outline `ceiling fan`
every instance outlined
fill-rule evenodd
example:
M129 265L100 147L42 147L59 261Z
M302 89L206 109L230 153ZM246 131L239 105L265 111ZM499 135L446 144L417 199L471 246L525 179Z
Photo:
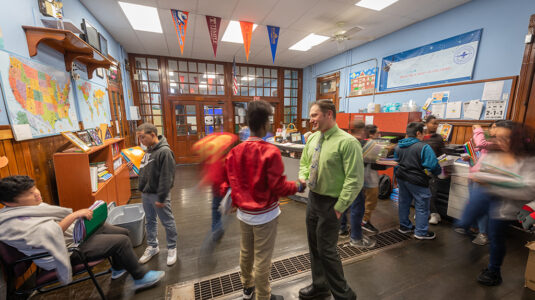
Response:
M330 40L336 42L339 51L345 50L346 45L345 41L353 39L362 40L371 40L374 38L368 37L356 37L354 36L364 28L357 26L347 29L345 29L346 22L337 22L336 24L337 28L334 34L330 35L331 39Z

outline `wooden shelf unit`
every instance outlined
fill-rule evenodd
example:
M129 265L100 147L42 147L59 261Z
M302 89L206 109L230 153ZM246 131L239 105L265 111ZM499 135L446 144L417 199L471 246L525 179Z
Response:
M95 200L103 200L108 203L114 202L118 205L123 205L127 203L131 195L130 187L129 170L123 160L122 166L113 171L113 165L112 148L114 144L118 144L120 150L125 148L125 140L122 138L106 140L103 145L91 147L91 150L87 152L75 152L67 150L63 152L55 153L53 159L60 206L72 208L74 210L88 208ZM95 163L98 162L105 162L109 172L113 176L105 182L99 182L97 192L92 192L91 187L90 170L89 172L90 163Z
M109 59L100 53L80 38L70 31L50 28L27 26L21 26L25 31L30 58L38 54L38 45L42 43L63 54L64 56L66 71L71 71L72 62L76 60L85 65L87 69L88 78L91 79L94 71L98 68L103 68L108 69L114 63Z

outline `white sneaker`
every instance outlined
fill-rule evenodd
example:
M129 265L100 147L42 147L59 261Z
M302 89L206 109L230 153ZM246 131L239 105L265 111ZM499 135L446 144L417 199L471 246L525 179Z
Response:
M441 220L440 214L436 213L431 213L430 219L429 220L429 224L435 225L439 223Z
M144 252L144 253L140 259L139 258L139 263L144 264L149 261L152 257L159 253L159 248L157 245L156 247L148 246Z
M172 266L176 262L177 258L177 252L176 248L172 249L168 249L167 264L168 266Z

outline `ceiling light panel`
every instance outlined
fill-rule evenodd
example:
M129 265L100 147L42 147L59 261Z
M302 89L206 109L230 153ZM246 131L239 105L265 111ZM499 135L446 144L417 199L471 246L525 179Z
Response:
M135 30L151 32L158 33L163 33L162 29L160 19L156 8L148 6L135 4L124 2L119 1L118 3L126 16L130 24Z
M374 10L379 11L389 6L398 1L399 0L362 0L354 4L358 6Z
M291 50L303 51L307 51L311 49L311 48L324 42L330 38L327 36L317 35L313 33L312 33L307 36L289 48Z
M243 38L241 30L240 23L237 21L230 21L224 34L222 38L222 41L235 43L243 44ZM258 24L253 24L253 33L256 28Z

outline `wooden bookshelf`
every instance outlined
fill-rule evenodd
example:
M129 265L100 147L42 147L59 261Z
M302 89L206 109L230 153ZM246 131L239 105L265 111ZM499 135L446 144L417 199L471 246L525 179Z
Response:
M95 200L102 200L108 203L114 202L118 205L123 205L127 203L131 195L129 175L129 169L122 159L122 165L115 170L113 163L116 159L120 158L120 154L112 155L112 149L116 144L120 150L125 148L125 141L122 139L110 139L105 141L103 145L91 147L91 150L85 153L77 150L70 149L54 154L53 159L60 206L72 208L76 210L89 207ZM98 162L105 162L107 168L112 177L104 182L99 182L97 191L92 193L89 167L91 163L96 163Z

